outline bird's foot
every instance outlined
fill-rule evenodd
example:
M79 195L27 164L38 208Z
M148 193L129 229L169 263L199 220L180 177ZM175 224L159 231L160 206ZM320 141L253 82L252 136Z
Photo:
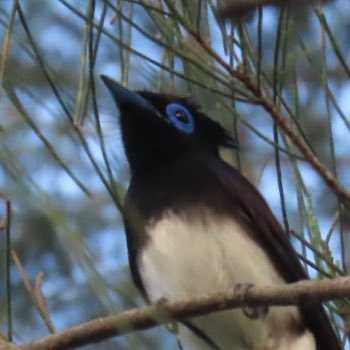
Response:
M168 324L166 324L166 328L172 333L176 335L178 335L179 331L179 326L177 322L175 321L173 322L172 322Z
M170 316L165 307L165 303L169 300L163 297L155 301L153 305L155 312L154 314L155 318L163 323L166 321L173 321Z
M156 310L156 315L158 320L163 321L164 321L165 316L167 318L169 318L169 316L164 308L164 304L168 301L168 299L163 297L155 301L154 306ZM178 335L178 330L179 332L177 321L174 320L169 323L166 323L165 325L168 330L172 333Z
M270 308L266 305L262 305L264 306L256 306L254 307L250 306L246 306L242 307L242 310L245 315L246 316L251 319L260 319L265 318L268 313L269 309ZM254 284L250 283L239 283L234 287L234 291L236 295L240 295L243 297L253 286L254 288Z

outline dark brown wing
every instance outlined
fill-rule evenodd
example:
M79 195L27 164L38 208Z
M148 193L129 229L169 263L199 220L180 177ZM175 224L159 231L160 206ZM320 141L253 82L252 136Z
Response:
M267 253L282 276L289 283L308 278L289 240L288 236L275 217L264 199L254 186L249 183L238 171L222 161L213 159L207 163L213 177L217 178L224 190L231 198L233 205L233 214L254 233L254 237ZM305 323L315 336L317 344L317 350L340 350L342 349L334 330L322 306L322 305L302 308L301 310Z

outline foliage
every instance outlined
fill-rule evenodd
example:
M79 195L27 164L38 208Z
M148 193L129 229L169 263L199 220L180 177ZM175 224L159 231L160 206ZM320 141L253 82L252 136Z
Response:
M216 12L223 2L210 0L178 0L148 1L144 0L34 1L0 1L0 35L3 44L0 65L1 97L0 104L0 192L10 199L13 209L11 232L12 245L31 280L44 271L43 291L53 323L58 330L98 316L116 312L144 303L132 284L127 267L126 248L119 210L128 180L128 173L119 135L116 109L98 74L107 74L133 88L192 95L206 113L226 126L239 142L239 150L224 156L242 171L263 193L293 238L302 260L312 276L329 277L346 274L349 224L348 193L344 188L350 184L346 169L349 163L348 136L350 125L348 101L350 69L347 58L350 50L347 34L350 23L349 8L344 0L324 3L311 1L308 6L286 6L282 1L275 6L260 6L247 16L224 21ZM47 334L47 330L23 284L18 268L11 264L12 283L11 287L14 339L21 342ZM100 348L165 348L165 344L176 348L176 341L164 328L149 332L140 332L104 343ZM349 311L348 301L329 305L345 344L342 319ZM6 288L0 288L0 323L3 334L6 329ZM0 233L0 276L5 276L5 235Z

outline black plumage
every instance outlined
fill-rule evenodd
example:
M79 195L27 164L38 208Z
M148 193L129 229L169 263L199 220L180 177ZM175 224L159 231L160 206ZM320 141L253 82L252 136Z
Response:
M221 126L205 115L190 100L174 96L140 91L135 93L125 89L104 75L103 79L116 101L120 111L120 122L123 141L131 172L131 181L124 207L130 268L136 285L150 300L154 299L157 294L150 278L142 272L147 256L142 257L143 253L156 239L152 230L161 219L168 224L172 219L167 219L168 213L190 225L194 222L201 221L203 227L210 226L211 220L224 221L228 218L239 225L249 237L267 256L277 274L286 284L307 278L287 235L274 216L260 193L235 169L220 159L219 152L220 147L235 147L235 142ZM340 345L321 305L300 309L301 316L292 314L286 322L287 327L294 328L290 332L296 336L308 330L314 335L317 350L341 350ZM209 348L222 349L207 333L207 329L194 320L186 324L200 337L203 337ZM155 266L147 267L147 271L171 274L171 271L161 271L168 266L164 255L164 266ZM242 349L258 349L249 338L238 342ZM238 264L250 264L252 258L243 252ZM313 347L295 347L294 349L311 349ZM233 277L232 283L254 281L236 281ZM183 252L179 250L178 255L181 260ZM208 255L208 266L213 263ZM166 239L177 239L175 231L174 236ZM181 286L180 291L186 290L186 286ZM281 345L275 349L283 350ZM218 239L221 232L216 232ZM193 259L197 258L194 251ZM203 266L203 272L208 267ZM176 241L169 241L170 245Z

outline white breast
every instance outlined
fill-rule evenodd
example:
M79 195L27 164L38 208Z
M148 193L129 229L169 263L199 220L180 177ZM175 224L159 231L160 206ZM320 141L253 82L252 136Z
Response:
M268 285L285 283L279 275L262 249L255 243L238 223L232 219L219 216L213 217L213 213L209 213L210 219L196 217L187 221L171 212L167 212L162 218L148 226L146 230L150 237L149 242L143 251L138 261L139 270L146 290L151 300L156 300L162 297L171 298L189 297L212 291L231 288L238 283L252 283L256 285ZM296 338L289 335L286 329L287 325L291 318L298 319L300 315L295 307L271 307L265 319L254 320L247 318L240 309L223 312L195 319L193 323L203 331L223 350L312 350L316 349L314 338L310 332L306 332L300 337ZM207 349L202 341L182 327L180 333L180 339L186 349Z

